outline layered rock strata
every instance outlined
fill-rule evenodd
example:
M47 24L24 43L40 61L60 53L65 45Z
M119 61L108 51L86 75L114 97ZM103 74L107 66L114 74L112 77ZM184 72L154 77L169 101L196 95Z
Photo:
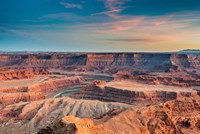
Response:
M50 73L46 70L44 69L29 69L23 70L19 69L21 70L14 69L16 70L12 70L2 71L0 73L0 80L6 80L19 79L32 78L36 75L46 75Z
M29 101L45 99L47 95L54 92L68 87L74 85L79 84L85 81L85 79L81 77L75 76L77 77L66 77L56 78L58 77L50 78L54 76L49 76L46 81L35 83L37 84L30 85L26 87L22 86L23 87L14 87L4 88L0 88L0 104L6 105L21 102L25 102Z
M71 116L67 116L45 128L41 129L38 133L39 134L55 133L64 134L68 133L75 134L119 134L123 133L130 134L142 134L146 133L153 134L189 134L193 133L194 134L198 134L200 130L200 101L198 100L188 98L184 99L170 101L160 105L153 106L142 108L138 110L129 109L123 112L119 112L113 111L98 118L91 119L87 118L82 119Z
M134 69L142 69L152 71L167 71L171 69L175 70L180 69L200 69L200 64L199 55L192 56L188 54L178 54L156 53L93 53L81 54L77 53L65 54L58 54L60 53L54 54L44 54L40 53L42 54L23 54L14 55L4 54L0 55L0 66L27 67L37 67L58 68L62 68L68 66L76 66L101 67L115 67L119 68L124 67L134 67Z
M134 86L132 90L119 89L112 87L105 87L90 85L89 85L84 87L78 92L74 93L71 97L77 99L82 99L97 100L109 102L119 102L129 104L135 104L144 103L148 105L153 103L164 102L171 100L172 100L183 97L194 97L199 96L197 91L179 91L173 90L175 91L159 90L148 90L150 91L143 90L137 91L139 90L134 90Z

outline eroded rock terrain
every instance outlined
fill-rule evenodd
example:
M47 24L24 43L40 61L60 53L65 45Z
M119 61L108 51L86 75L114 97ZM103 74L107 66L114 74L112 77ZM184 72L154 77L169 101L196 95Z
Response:
M117 110L111 111L99 117L91 119L87 118L79 118L72 116L67 116L63 117L60 121L55 122L51 124L47 127L40 130L37 134L53 133L57 133L64 134L68 133L85 134L119 134L123 133L130 134L145 134L147 133L158 134L162 133L167 134L181 134L179 133L188 134L198 134L200 130L200 101L192 99L185 98L181 98L183 99L169 101L165 103L159 105L146 107L136 110L132 109L128 109L123 111Z
M200 130L200 104L199 100L200 92L200 54L196 53L136 53L58 53L50 52L48 53L18 53L0 54L0 134L13 134L17 133L28 134L30 133L47 134L57 133L62 134L113 134L119 134L124 133L129 134L161 134L159 133L167 134L198 133Z

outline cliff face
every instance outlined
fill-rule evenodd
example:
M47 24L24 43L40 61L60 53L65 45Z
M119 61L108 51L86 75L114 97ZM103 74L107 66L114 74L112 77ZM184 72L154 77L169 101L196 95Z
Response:
M85 82L85 79L81 77L77 77L79 76L71 78L66 78L55 80L50 80L43 83L32 85L28 87L28 91L31 92L40 92L44 94L48 94L50 92L55 91L57 90L66 88L73 85L78 84Z
M159 90L152 90L154 89L147 91L143 90L143 91L134 90L134 86L132 90L127 90L119 89L112 87L103 87L92 85L91 85L83 87L79 92L77 92L71 96L71 97L75 99L79 99L98 100L108 102L119 102L129 104L138 104L142 103L148 105L154 103L165 102L170 100L174 100L178 98L186 97L199 96L197 92L195 91L187 91L189 92L183 91L179 91L173 90L175 91Z
M173 73L170 69L171 72L167 73L160 73L157 75L149 73L140 72L138 71L120 70L116 73L115 74L115 80L124 80L122 79L129 80L134 80L140 82L149 84L154 85L161 85L159 84L165 85L183 87L196 86L200 86L200 75L193 73L189 73L184 71L180 71L180 70L177 72L173 70L174 71Z
M189 98L186 99L176 100L170 101L158 106L159 105L142 108L138 110L129 109L123 112L113 111L107 113L102 116L93 119L83 118L83 119L70 116L65 117L61 120L50 125L46 128L40 130L37 134L45 134L46 131L53 132L60 132L60 134L72 133L77 134L118 134L124 133L135 134L162 134L160 133L167 134L183 134L181 133L188 134L192 133L194 134L198 134L200 130L200 102Z
M0 105L2 104L6 105L8 104L12 104L20 102L34 101L37 100L45 99L45 96L41 93L32 92L28 92L26 93L1 93L0 96Z
M1 55L0 58L0 65L3 66L12 66L29 67L43 67L54 68L69 65L85 65L86 63L86 55L79 55L71 54L62 55L64 54L57 55L51 54L53 55L47 54L40 54L30 55L26 54L28 55L16 55L18 56L10 55Z
M106 67L104 66L113 67L132 67L136 69L147 69L161 71L167 71L171 68L175 69L180 68L186 68L199 69L200 67L200 59L198 54L194 57L191 56L186 54L170 54L136 53L108 53L100 54L102 53L94 54L78 54L74 53L72 54L36 54L28 55L30 54L22 55L16 55L18 56L10 55L0 55L0 66L9 66L32 67L44 67L53 68L71 66L77 65L81 66L96 67Z
M44 77L46 78L43 82L39 82L35 84L27 86L25 86L19 87L21 86L16 87L0 88L0 105L2 104L4 105L13 104L21 102L25 102L38 100L45 99L47 95L61 89L63 89L76 84L79 84L85 81L85 79L81 77L71 77L57 78L49 76L50 77Z
M50 73L46 70L44 69L27 69L29 70L25 69L27 70L9 70L0 72L0 80L5 80L18 79L31 78L35 76L36 75L45 75Z

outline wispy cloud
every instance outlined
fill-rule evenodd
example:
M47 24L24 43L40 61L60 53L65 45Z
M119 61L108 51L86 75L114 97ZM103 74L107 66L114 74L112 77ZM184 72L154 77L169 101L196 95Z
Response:
M73 8L82 9L83 8L82 5L78 4L71 3L61 2L59 3L62 5L66 8Z
M142 23L144 19L144 17L133 17L135 18L131 18L122 20L115 21L113 22L109 22L101 24L104 28L102 29L97 30L96 32L99 33L109 33L116 34L120 32L123 32L128 31L132 29Z
M114 39L109 39L107 40L113 41L126 42L148 42L146 43L158 42L165 41L163 39L151 38L116 38Z
M125 3L129 1L130 0L103 0L105 7L107 10L108 11L105 11L93 14L91 15L106 15L115 19L121 18L120 17L119 13L125 9L128 8L124 6Z
M118 15L117 14L123 10L121 9L114 9L112 10L106 11L92 14L92 16L99 15L105 15L109 16L113 18L117 18L116 19L121 17Z
M172 15L168 15L163 17L157 21L155 23L156 27L157 26L165 24L172 19L175 15L173 13Z

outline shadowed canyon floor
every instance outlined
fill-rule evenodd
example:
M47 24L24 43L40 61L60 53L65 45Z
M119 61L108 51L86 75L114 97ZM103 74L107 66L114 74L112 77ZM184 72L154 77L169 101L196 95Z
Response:
M26 134L74 134L122 134L155 134L165 134L198 133L200 129L200 54L196 53L195 54L159 53L97 53L66 53L8 54L5 53L0 55L0 134L13 134L17 133Z

